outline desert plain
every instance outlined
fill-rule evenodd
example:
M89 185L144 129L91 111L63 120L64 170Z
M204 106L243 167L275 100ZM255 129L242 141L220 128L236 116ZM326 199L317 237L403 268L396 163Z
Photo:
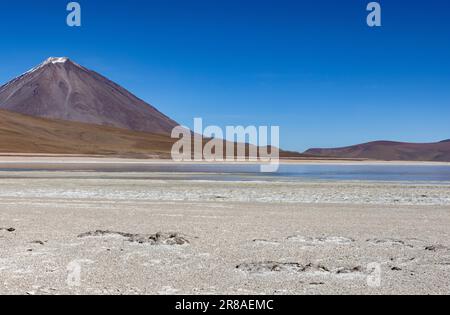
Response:
M62 160L52 157L29 158L16 160L2 156L0 165L0 294L44 295L49 294L284 294L450 294L450 183L411 183L348 181L331 181L226 180L189 179L182 173L110 172L56 169L39 170L45 162L54 166ZM140 161L125 163L146 163Z

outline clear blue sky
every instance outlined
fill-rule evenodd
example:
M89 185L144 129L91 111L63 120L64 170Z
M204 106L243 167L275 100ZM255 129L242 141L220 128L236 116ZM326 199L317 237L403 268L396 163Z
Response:
M446 0L398 0L380 1L383 11L383 28L371 29L366 25L366 0L291 0L127 0L119 1L81 0L83 26L77 30L65 25L67 0L0 1L0 82L4 83L50 56L65 56L112 79L181 123L190 126L194 117L203 117L206 124L229 125L280 125L282 148L302 150L312 147L342 146L379 139L424 142L450 138L450 2Z

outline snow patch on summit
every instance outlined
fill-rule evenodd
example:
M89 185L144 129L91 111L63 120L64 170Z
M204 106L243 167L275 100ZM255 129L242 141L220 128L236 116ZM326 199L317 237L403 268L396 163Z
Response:
M45 64L43 65L51 63L53 64L64 63L70 60L68 59L70 58L64 57L52 57L48 58L43 64Z

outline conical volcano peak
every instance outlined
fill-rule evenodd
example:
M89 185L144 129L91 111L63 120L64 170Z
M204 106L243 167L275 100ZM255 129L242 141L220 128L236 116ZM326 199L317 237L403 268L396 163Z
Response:
M67 57L50 57L36 67L0 87L0 108L30 116L79 122L90 124L111 126L124 129L169 135L178 124L152 106L148 104L120 86L97 73L74 62Z

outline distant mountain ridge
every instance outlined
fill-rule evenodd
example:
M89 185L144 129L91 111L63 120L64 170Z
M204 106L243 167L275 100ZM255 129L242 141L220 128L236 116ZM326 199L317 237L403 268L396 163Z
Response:
M53 57L48 59L41 64L0 87L0 108L19 113L36 117L65 120L84 123L109 126L137 131L168 135L178 124L152 106L132 94L120 86L92 70L85 68L65 57Z
M306 154L331 158L347 158L366 159L392 161L427 161L450 162L450 139L434 143L410 143L387 141L376 141L352 146L337 148L316 148L305 151Z

